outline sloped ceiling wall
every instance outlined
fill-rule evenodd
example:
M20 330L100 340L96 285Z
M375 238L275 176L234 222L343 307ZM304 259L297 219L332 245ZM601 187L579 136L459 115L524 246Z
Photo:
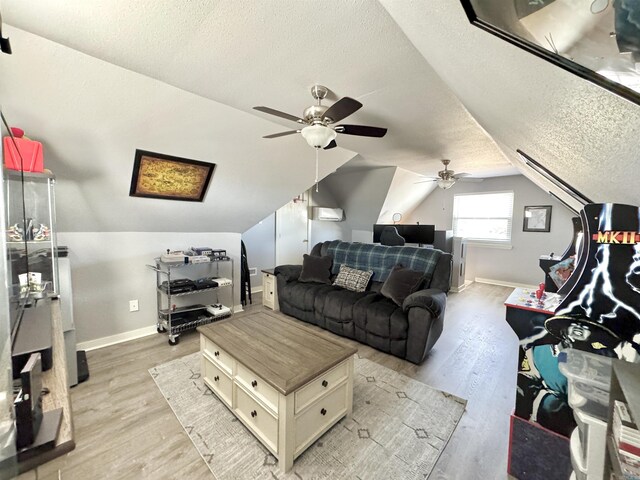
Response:
M425 199L436 187L435 182L425 182L423 177L412 172L401 168L396 168L392 181L381 209L376 223L381 224L389 224L394 223L393 216L396 213L400 213L405 220L416 207L422 203Z
M218 231L243 232L290 200L292 193L306 190L313 182L315 173L314 152L304 142L292 143L285 150L276 142L260 139L274 130L271 122L89 56L72 49L15 28L6 28L14 46L14 55L1 55L0 97L5 115L12 126L21 126L31 138L44 140L45 164L58 177L57 200L59 231L184 231L197 232ZM215 163L217 167L204 202L200 203L128 197L136 148ZM337 148L323 153L319 171L322 178L355 155L348 150Z
M251 110L251 106L263 104L296 114L312 102L307 90L313 82L326 83L333 91L328 103L349 94L366 104L348 122L390 127L384 140L339 136L340 145L348 149L322 152L321 177L331 172L358 153L368 164L392 165L432 176L440 167L439 159L449 156L459 170L482 176L513 174L520 161L514 150L519 147L595 200L639 203L636 178L640 108L469 25L459 1L441 0L326 1L319 11L316 2L256 2L245 0L190 3L188 8L151 1L106 0L98 6L79 0L64 2L6 0L3 7L5 26L14 46L14 55L0 57L0 100L12 123L23 126L32 137L45 140L47 164L59 176L60 229L70 231L243 231L313 184L313 153L298 135L265 142L260 136L293 126ZM220 164L203 205L127 197L134 153L136 147ZM547 185L523 167L523 172L542 187Z
M474 117L503 148L504 153L516 164L521 163L514 150L520 148L593 200L640 205L640 191L637 187L640 162L640 107L497 38L469 24L459 1L441 0L381 0L382 4L429 63L453 90ZM523 172L528 168L520 165Z
M377 220L394 177L396 167L387 167L362 170L354 170L343 173L339 171L327 177L320 186L320 188L328 188L338 206L344 209L345 221L338 224L343 231L342 239L348 241L356 240L360 241L357 232L366 231L371 232L373 225Z
M276 0L213 0L202 2L159 2L155 0L105 0L100 2L33 0L2 0L4 22L23 31L13 35L14 55L29 57L20 73L0 81L0 102L14 89L45 91L75 101L65 103L70 112L65 118L68 136L89 130L89 125L98 124L103 131L126 131L129 143L158 143L169 153L206 159L221 151L237 168L235 189L224 190L225 198L243 202L245 194L260 203L259 209L247 213L253 224L263 217L262 205L274 210L314 182L297 176L314 157L299 134L265 141L260 136L298 127L295 123L251 110L253 106L264 105L297 115L313 102L308 89L316 82L330 87L327 105L346 95L360 100L365 106L344 123L388 127L387 137L378 139L339 135L338 145L358 154L373 166L398 166L430 176L439 170L442 157L455 159L460 170L488 175L515 174L515 169L379 3L373 0L359 1L325 0L320 4L310 1ZM41 124L51 121L50 109L43 111L33 104L23 113L24 94L11 105L18 121L36 138ZM119 218L105 217L94 207L95 218L76 214L73 229L115 229L132 227L114 224ZM88 136L83 157L65 157L67 171L80 172L89 156L95 165L102 163L107 140L90 149ZM72 113L77 103L106 103L114 113L100 119ZM125 71L113 86L104 81L92 65L100 59ZM237 231L247 229L239 210L232 209L229 217L216 216L216 228ZM56 43L57 47L34 53L21 43L28 32ZM321 152L324 172L333 171L350 153ZM126 107L139 110L132 122L115 114ZM90 181L97 186L101 175L110 167L96 166ZM179 221L199 229L198 214ZM123 78L133 78L132 72L139 74L130 93ZM113 151L108 160L120 166L122 153ZM71 72L57 72L55 62L63 62ZM179 115L171 126L159 119ZM12 69L12 64L0 58L4 72ZM231 144L238 145L237 157L231 156ZM139 101L140 90L148 90L150 95ZM69 61L72 55L61 46L75 52L73 57L86 60ZM188 98L189 107L173 107ZM111 187L115 180L106 176L104 184ZM136 225L151 213L148 207ZM215 208L228 208L217 201ZM100 203L88 197L86 203ZM194 118L185 118L194 109ZM132 154L126 150L127 163Z

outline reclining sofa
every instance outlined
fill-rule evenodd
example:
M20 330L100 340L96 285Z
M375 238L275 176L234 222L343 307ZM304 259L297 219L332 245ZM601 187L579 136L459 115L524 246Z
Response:
M334 240L317 244L311 251L312 256L332 257L331 281L336 277L342 264L356 269L374 271L365 292L357 292L327 283L299 282L302 265L284 265L275 267L279 307L283 313L323 328L341 336L351 338L377 349L417 364L422 363L442 332L446 303L446 295L450 287L452 256L439 250L405 246L385 246L370 244L345 242ZM382 286L397 265L413 271L424 272L424 280L420 289L408 295L400 305L380 293Z

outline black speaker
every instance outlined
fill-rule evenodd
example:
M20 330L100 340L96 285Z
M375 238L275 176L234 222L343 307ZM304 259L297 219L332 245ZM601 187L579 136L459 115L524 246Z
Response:
M42 422L42 367L41 356L39 352L31 355L25 366L20 373L21 383L21 388L14 402L16 417L17 441L17 448L20 449L32 444L34 442Z

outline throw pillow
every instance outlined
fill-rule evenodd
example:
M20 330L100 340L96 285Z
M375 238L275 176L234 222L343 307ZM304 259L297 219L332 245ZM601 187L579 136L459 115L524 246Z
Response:
M381 288L380 293L391 300L401 307L405 298L419 289L424 280L424 274L420 272L412 270L396 265L392 270Z
M340 268L339 272L333 284L334 286L338 286L355 292L361 292L365 291L370 280L373 274L373 270L363 271L351 268L343 264Z
M321 257L304 254L303 257L303 262L302 271L298 279L300 282L315 283L321 283L330 284L331 268L333 260L331 256L327 256Z

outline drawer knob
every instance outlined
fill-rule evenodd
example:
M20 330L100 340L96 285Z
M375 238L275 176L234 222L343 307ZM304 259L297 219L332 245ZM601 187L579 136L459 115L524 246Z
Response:
M254 410L251 412L251 416L255 418L257 416L257 412L258 411Z
M322 386L326 388L328 385L328 384L327 380L323 380L322 382Z
M253 380L251 383L252 387L256 388L257 386L257 380Z
M219 355L219 351L215 351L214 354L214 356L218 357Z
M219 380L219 376L215 376L214 379L215 382L218 382Z
M325 408L322 408L320 412L322 416L326 415L327 411Z

